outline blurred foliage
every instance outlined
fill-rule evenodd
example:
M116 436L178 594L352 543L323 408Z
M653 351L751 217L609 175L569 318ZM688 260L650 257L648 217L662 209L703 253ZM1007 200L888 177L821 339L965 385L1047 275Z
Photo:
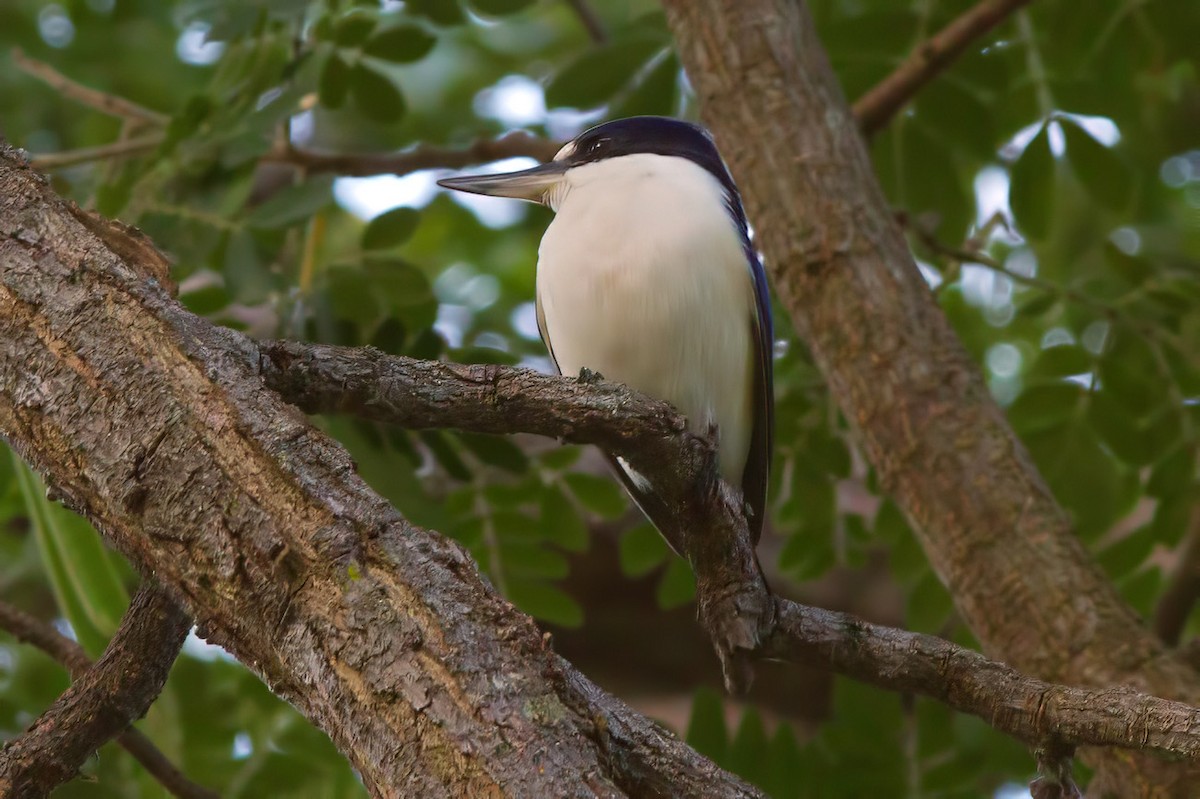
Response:
M123 138L147 142L131 158L94 160L54 171L59 191L145 230L172 257L184 300L196 313L255 334L375 347L398 355L547 367L531 305L537 242L550 216L543 208L434 193L432 173L353 180L263 161L284 147L345 154L460 145L519 126L559 140L600 119L646 113L696 116L662 13L651 0L595 0L609 39L592 43L567 3L553 0L59 0L10 0L0 6L0 60L13 46L77 81L166 115L167 124L107 117L6 63L0 71L0 134L39 155L105 145ZM1133 606L1149 615L1195 514L1200 392L1200 5L1174 0L1096 0L1083 15L1075 4L1048 0L1031 6L972 48L871 142L877 173L912 234L913 248L938 298L1084 540ZM461 540L499 590L551 626L587 624L581 605L564 587L573 553L587 552L597 529L620 529L620 568L631 578L655 574L662 607L690 603L695 588L689 571L639 518L597 461L552 443L445 432L410 432L347 419L320 422L352 451L365 477L413 520ZM687 737L697 748L780 797L979 796L1030 777L1031 758L979 721L839 679L831 718L810 738L764 706L731 719L715 693L697 696ZM802 587L838 568L854 576L873 553L886 552L889 578L904 590L906 626L972 643L898 509L884 498L825 393L821 376L785 322L778 355L778 452L772 487L772 525L762 548L777 587ZM362 787L329 742L238 665L200 646L189 646L143 728L185 771L228 796L359 796ZM0 595L67 628L95 655L115 625L133 582L129 567L100 547L86 525L48 500L37 478L6 455L0 458ZM968 7L971 0L811 0L821 34L849 98L858 96L896 66L918 43ZM66 677L40 654L0 640L0 737L14 735L63 689ZM125 754L109 745L60 796L161 796L163 791Z

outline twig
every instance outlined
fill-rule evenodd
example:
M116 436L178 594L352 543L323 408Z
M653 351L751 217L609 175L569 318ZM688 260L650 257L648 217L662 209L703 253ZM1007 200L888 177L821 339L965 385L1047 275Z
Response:
M131 156L150 151L159 146L163 140L162 134L155 133L136 138L122 139L105 145L33 156L31 162L34 167L43 170L56 169L109 158Z
M580 20L594 44L606 44L609 38L604 24L587 0L566 0L567 4L571 7Z
M68 668L74 683L29 730L0 753L0 789L21 787L41 794L73 776L83 760L121 729L116 741L173 795L182 799L217 799L218 794L189 780L138 730L129 725L156 695L191 623L173 601L155 589L143 588L137 593L116 635L95 667L79 645L57 632L52 627L7 604L0 602L0 627L22 641L40 649ZM132 715L127 710L137 710L124 701L140 689L141 696L135 704L142 708ZM91 703L86 712L96 718L79 715Z
M958 263L973 263L1005 276L1017 283L1058 295L1065 300L1093 310L1111 322L1124 326L1153 344L1160 343L1170 347L1193 366L1200 368L1200 358L1174 334L1162 328L1138 319L1122 309L1074 289L1037 277L1016 272L990 255L972 245L958 247L941 242L930 230L919 224L914 224L901 215L897 220L902 226L916 234L921 243L933 253L947 257Z
M1153 621L1153 629L1162 641L1171 647L1177 645L1187 620L1200 595L1200 504L1192 508L1189 526L1179 559L1157 604Z
M122 97L102 92L83 85L64 75L48 64L30 57L19 48L12 48L11 55L14 66L45 83L66 97L110 115L140 120L158 126L164 126L170 121L168 116L151 110Z
M479 139L464 148L422 145L396 153L374 154L347 154L323 153L287 147L277 148L263 157L263 161L288 163L303 167L310 172L334 172L347 176L366 176L380 174L402 175L426 169L443 168L456 169L483 162L516 157L530 157L540 160L549 160L557 152L558 144L524 132L514 132L497 139Z
M1018 9L1027 4L1031 0L982 0L921 45L893 72L858 99L853 105L853 112L864 134L869 135L884 127L894 114L908 102L920 89L960 56L972 42L993 28Z

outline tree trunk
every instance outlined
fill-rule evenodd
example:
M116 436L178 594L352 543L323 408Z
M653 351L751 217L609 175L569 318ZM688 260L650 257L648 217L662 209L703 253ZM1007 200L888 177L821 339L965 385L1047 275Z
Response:
M776 290L826 376L831 390L886 489L907 515L935 569L987 654L1043 679L1095 686L1126 684L1193 704L1200 699L1200 675L1155 639L1093 562L988 392L978 367L969 359L917 269L876 178L862 140L803 3L796 0L666 0L668 15L702 110L741 189ZM1200 765L1164 763L1149 757L1093 753L1089 758L1099 771L1094 789L1122 796L1191 796L1200 782Z

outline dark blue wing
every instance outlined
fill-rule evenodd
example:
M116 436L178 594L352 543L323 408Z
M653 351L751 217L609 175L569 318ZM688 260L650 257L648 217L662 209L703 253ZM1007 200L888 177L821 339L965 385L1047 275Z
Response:
M752 320L756 335L753 405L754 418L751 441L742 482L743 493L748 512L747 517L753 541L758 544L765 518L769 471L773 455L774 400L773 395L773 357L774 341L772 316L767 279L761 262L747 238L744 245L754 286L755 306Z

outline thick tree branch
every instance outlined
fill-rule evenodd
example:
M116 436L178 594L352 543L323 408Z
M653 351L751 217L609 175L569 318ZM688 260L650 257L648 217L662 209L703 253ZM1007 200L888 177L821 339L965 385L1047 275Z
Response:
M118 628L99 660L76 678L69 688L19 737L7 743L0 752L0 795L15 797L41 797L75 776L86 759L142 716L158 696L191 625L191 619L167 592L151 582L142 582Z
M261 383L257 345L188 313L154 278L155 264L139 247L112 244L128 233L114 226L101 238L10 149L0 152L0 433L73 507L88 516L116 548L183 598L206 638L222 645L330 735L375 796L762 796L589 683L555 656L535 624L492 590L457 543L411 525L358 477L348 454Z
M1166 653L1095 565L988 392L985 383L932 298L897 227L804 3L792 0L666 0L668 17L701 102L701 109L737 179L778 292L828 380L830 389L887 491L903 509L936 570L986 652L1040 678L1094 686L1129 684L1147 692L1194 702L1200 697L1200 677L1179 657ZM1098 772L1094 788L1123 796L1188 795L1200 777L1197 766L1095 756Z
M97 90L81 84L66 76L50 65L26 55L20 48L13 48L10 53L14 66L46 84L68 98L107 114L140 121L158 126L165 126L170 120L169 116L153 111L125 98Z
M50 625L35 618L4 602L0 602L0 628L14 636L18 641L38 648L66 667L73 680L79 679L93 664L79 644L60 633ZM218 799L217 793L192 782L139 730L131 726L119 735L116 740L133 757L172 795L181 799Z
M897 112L915 96L917 92L959 57L969 46L1020 8L1028 4L1031 0L982 0L932 37L919 45L899 67L854 102L852 110L864 134L869 135L883 128Z

